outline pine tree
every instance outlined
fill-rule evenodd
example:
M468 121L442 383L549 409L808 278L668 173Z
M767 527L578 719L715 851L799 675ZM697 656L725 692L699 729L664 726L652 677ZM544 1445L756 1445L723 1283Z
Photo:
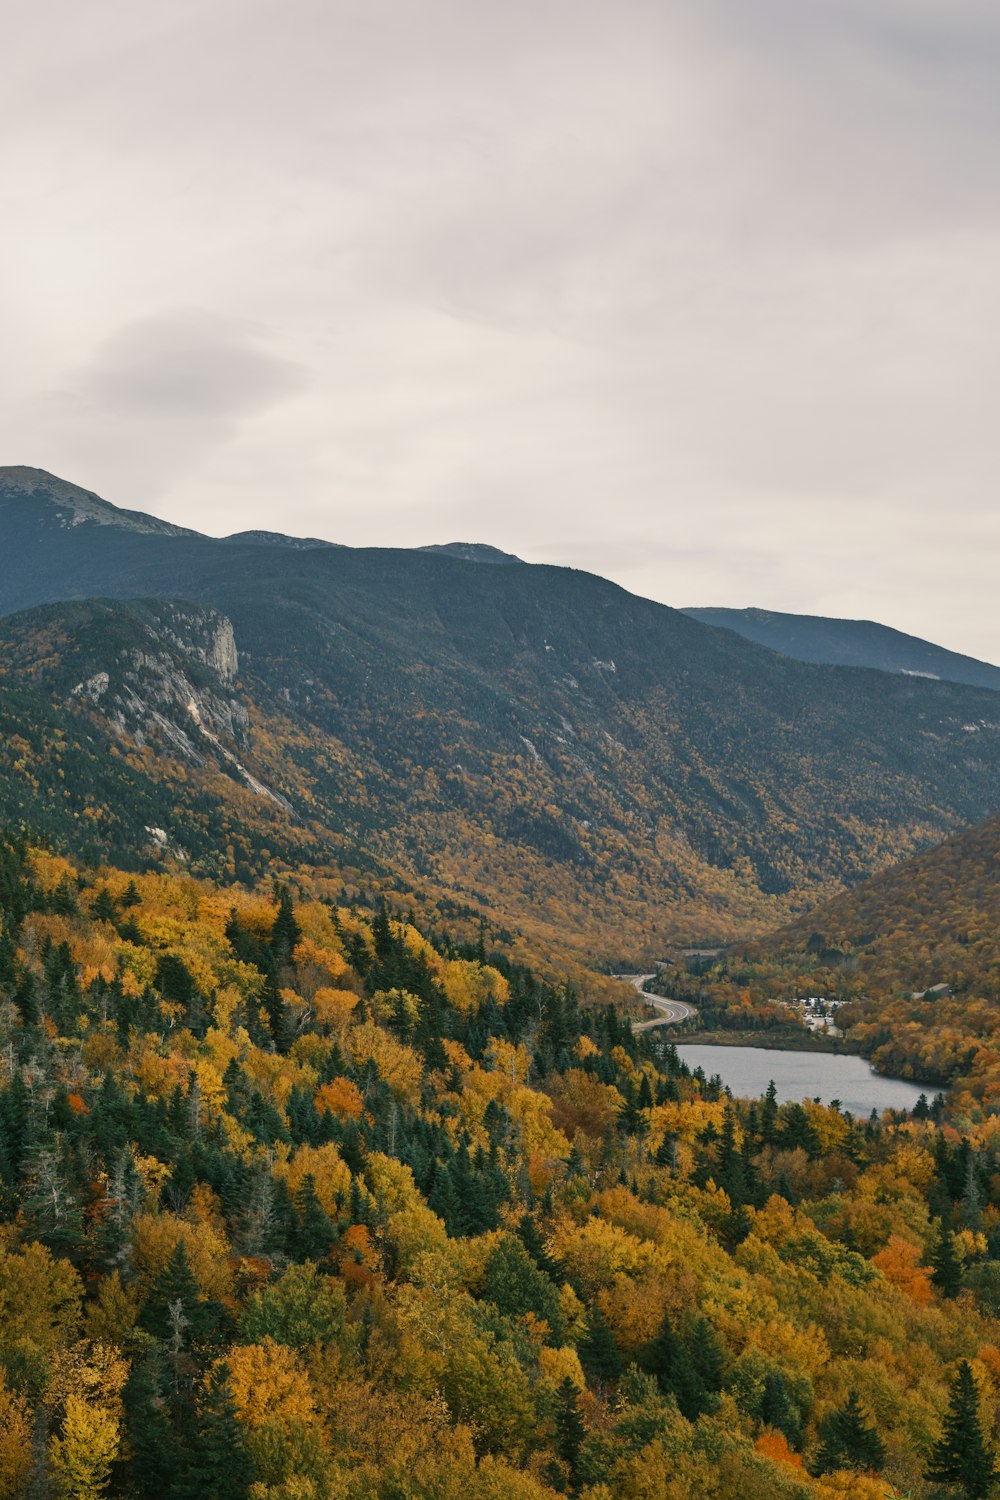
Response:
M179 1240L165 1265L154 1280L140 1320L143 1327L163 1340L169 1340L179 1329L178 1311L188 1338L196 1341L212 1331L218 1305L205 1302L190 1266L184 1242Z
M123 909L129 909L141 904L142 899L134 879L131 879L128 884L125 891L120 899L120 903Z
M722 1386L722 1351L713 1329L704 1317L694 1317L678 1333L666 1314L656 1337L646 1349L644 1365L655 1377L664 1394L674 1394L680 1412L692 1423L700 1414L713 1412L718 1407L718 1394Z
M777 1092L775 1083L772 1079L768 1085L760 1115L760 1133L762 1144L767 1145L773 1145L776 1140L779 1114L777 1100Z
M10 926L5 922L0 930L0 984L7 986L13 986L17 978L16 945Z
M117 908L114 900L107 886L102 886L91 906L91 914L96 919L114 923L117 918Z
M138 1495L170 1494L180 1458L179 1435L173 1424L165 1390L166 1381L160 1351L152 1350L133 1367L124 1394L124 1405L130 1455L130 1470Z
M955 1236L943 1217L939 1221L937 1238L931 1251L930 1262L932 1268L931 1279L943 1297L950 1299L957 1295L962 1283L962 1272L955 1245Z
M874 1425L867 1422L856 1392L852 1390L844 1404L825 1418L820 1428L821 1444L817 1461L817 1473L822 1474L839 1470L880 1471L885 1459L884 1447Z
M294 1197L297 1219L297 1224L293 1237L293 1253L298 1260L322 1261L329 1252L336 1238L334 1225L322 1205L316 1191L314 1179L311 1174L306 1176Z
M666 1131L655 1153L654 1160L657 1165L672 1169L676 1167L678 1138L675 1133Z
M229 1369L224 1363L211 1369L197 1414L197 1436L191 1448L189 1463L182 1490L192 1500L246 1500L254 1475L254 1464L236 1413L228 1383Z
M427 1194L428 1205L437 1216L442 1219L449 1234L454 1237L461 1233L461 1206L449 1168L439 1161L435 1161Z
M971 1151L966 1164L965 1179L962 1198L962 1216L965 1226L974 1230L980 1227L983 1202L976 1161Z
M510 1318L519 1319L530 1313L546 1322L557 1339L561 1338L564 1325L558 1295L551 1281L536 1265L520 1240L509 1233L503 1237L491 1251L486 1262L483 1281L483 1296Z
M290 894L287 888L282 886L278 892L278 908L271 934L271 947L278 965L286 965L291 963L292 955L301 937L301 930L295 918Z
M801 1419L790 1398L787 1383L780 1371L769 1371L765 1377L759 1412L761 1423L782 1433L793 1447L798 1447L802 1440Z
M555 1428L555 1445L557 1454L569 1470L571 1484L575 1487L579 1478L579 1456L586 1432L579 1408L577 1387L567 1375L559 1385L556 1395Z
M565 1268L561 1261L549 1254L535 1220L528 1212L521 1217L516 1230L518 1237L539 1269L556 1282L565 1280Z
M601 1385L617 1381L621 1374L621 1358L612 1330L600 1308L594 1303L588 1314L583 1337L577 1347L580 1360L589 1381Z
M984 1500L992 1488L996 1475L993 1456L986 1446L979 1415L978 1398L971 1368L966 1360L961 1360L951 1383L949 1410L945 1416L942 1436L935 1446L925 1478L933 1482L954 1483L962 1486L967 1500Z

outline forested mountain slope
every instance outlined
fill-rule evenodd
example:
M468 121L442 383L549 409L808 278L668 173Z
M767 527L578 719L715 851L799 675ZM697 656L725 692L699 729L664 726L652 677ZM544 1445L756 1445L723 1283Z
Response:
M708 1024L739 1029L788 1025L788 1013L773 1003L798 996L821 996L849 1002L837 1011L836 1022L885 1072L958 1088L964 1109L1000 1108L1000 818L994 817L858 885L764 938L733 948L697 977L678 969L662 976L666 990L699 1004Z
M857 961L851 966L859 988L883 992L922 991L944 984L958 993L978 995L1000 1001L1000 818L994 817L884 872L800 918L754 947L761 952L850 953Z
M181 875L88 871L20 843L0 846L0 1494L143 1500L540 1500L662 1497L667 1500L880 1500L888 1490L931 1500L924 1472L949 1454L944 1417L958 1379L975 1380L963 1441L992 1432L1000 1409L1000 1354L995 1346L1000 1240L996 1120L970 1124L961 1142L946 1118L859 1123L817 1103L735 1102L606 1008L580 1009L570 991L545 985L502 955L454 947L386 914L337 906L321 883L225 889Z
M743 637L794 658L811 663L859 667L920 676L1000 690L1000 667L951 651L920 638L871 621L852 620L794 614L751 608L743 609L710 607L685 609L685 614L704 623L731 630Z
M6 598L96 594L180 596L231 621L240 668L225 694L242 704L237 762L279 800L254 792L246 774L217 754L198 767L161 723L138 757L147 780L164 771L172 787L152 822L200 868L235 841L238 860L273 845L259 827L295 820L288 847L317 863L346 842L375 860L594 958L655 955L668 939L728 937L772 924L816 899L991 811L1000 801L1000 714L991 691L796 663L584 573L520 564L482 565L445 554L378 549L254 547L72 519L59 496L7 492ZM87 754L87 734L114 734L129 766L136 766L134 724L77 686L131 652L133 677L144 674L142 641L123 646L118 635L149 628L132 603L33 611L3 622L4 687L16 695L28 686ZM117 849L107 829L123 816L111 795L107 813L73 807L100 848ZM193 838L188 812L195 802L204 825L245 823L247 836ZM23 763L19 807L29 820L38 784L56 773ZM83 779L71 778L64 795L47 795L45 827L88 791ZM211 805L235 787L241 800L238 819ZM77 663L75 641L86 638L87 663Z

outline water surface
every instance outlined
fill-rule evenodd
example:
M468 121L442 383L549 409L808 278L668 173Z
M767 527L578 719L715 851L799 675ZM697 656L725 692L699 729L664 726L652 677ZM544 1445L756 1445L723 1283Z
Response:
M933 1087L878 1075L864 1059L854 1055L734 1046L679 1044L676 1051L692 1070L700 1066L708 1077L718 1074L735 1096L755 1097L764 1093L773 1078L780 1102L819 1097L825 1104L837 1099L843 1109L857 1116L868 1116L873 1108L880 1113L887 1108L911 1110L922 1092L931 1100L936 1092Z

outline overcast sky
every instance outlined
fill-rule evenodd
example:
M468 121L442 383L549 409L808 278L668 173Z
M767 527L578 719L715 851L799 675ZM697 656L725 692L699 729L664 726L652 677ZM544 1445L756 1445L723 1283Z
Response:
M1000 661L1000 503L1000 7L992 0L278 0L13 0L6 12L0 116L0 462L39 465L122 503L215 533L262 526L364 545L485 540L527 558L589 568L668 604L743 604L876 619Z

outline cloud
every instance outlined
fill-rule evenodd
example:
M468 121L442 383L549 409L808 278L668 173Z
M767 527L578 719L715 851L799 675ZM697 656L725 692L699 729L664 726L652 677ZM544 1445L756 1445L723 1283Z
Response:
M1000 655L992 587L981 566L995 508L1000 236L1000 10L982 0L620 0L511 0L502 6L387 0L182 0L165 10L96 0L83 23L69 0L40 0L19 12L0 126L7 135L0 296L5 339L0 405L11 426L3 457L54 469L115 499L219 532L274 525L357 544L478 537L525 556L592 566L665 601L854 608L974 653Z
M90 363L77 375L75 397L92 409L160 422L233 420L262 409L300 389L304 382L304 369L261 348L246 331L227 320L196 312L179 312L128 324L100 345Z
M261 348L247 330L224 318L196 312L182 312L141 319L118 330L96 350L94 356L75 381L75 394L84 405L123 416L166 421L231 421L265 407L300 389L306 380L302 368Z
M127 323L98 345L89 359L70 375L63 389L51 394L45 407L60 444L94 459L119 445L116 459L121 475L145 493L162 493L163 488L194 472L220 449L239 440L243 425L308 387L308 375L303 367L271 352L251 325L199 311L184 309Z

